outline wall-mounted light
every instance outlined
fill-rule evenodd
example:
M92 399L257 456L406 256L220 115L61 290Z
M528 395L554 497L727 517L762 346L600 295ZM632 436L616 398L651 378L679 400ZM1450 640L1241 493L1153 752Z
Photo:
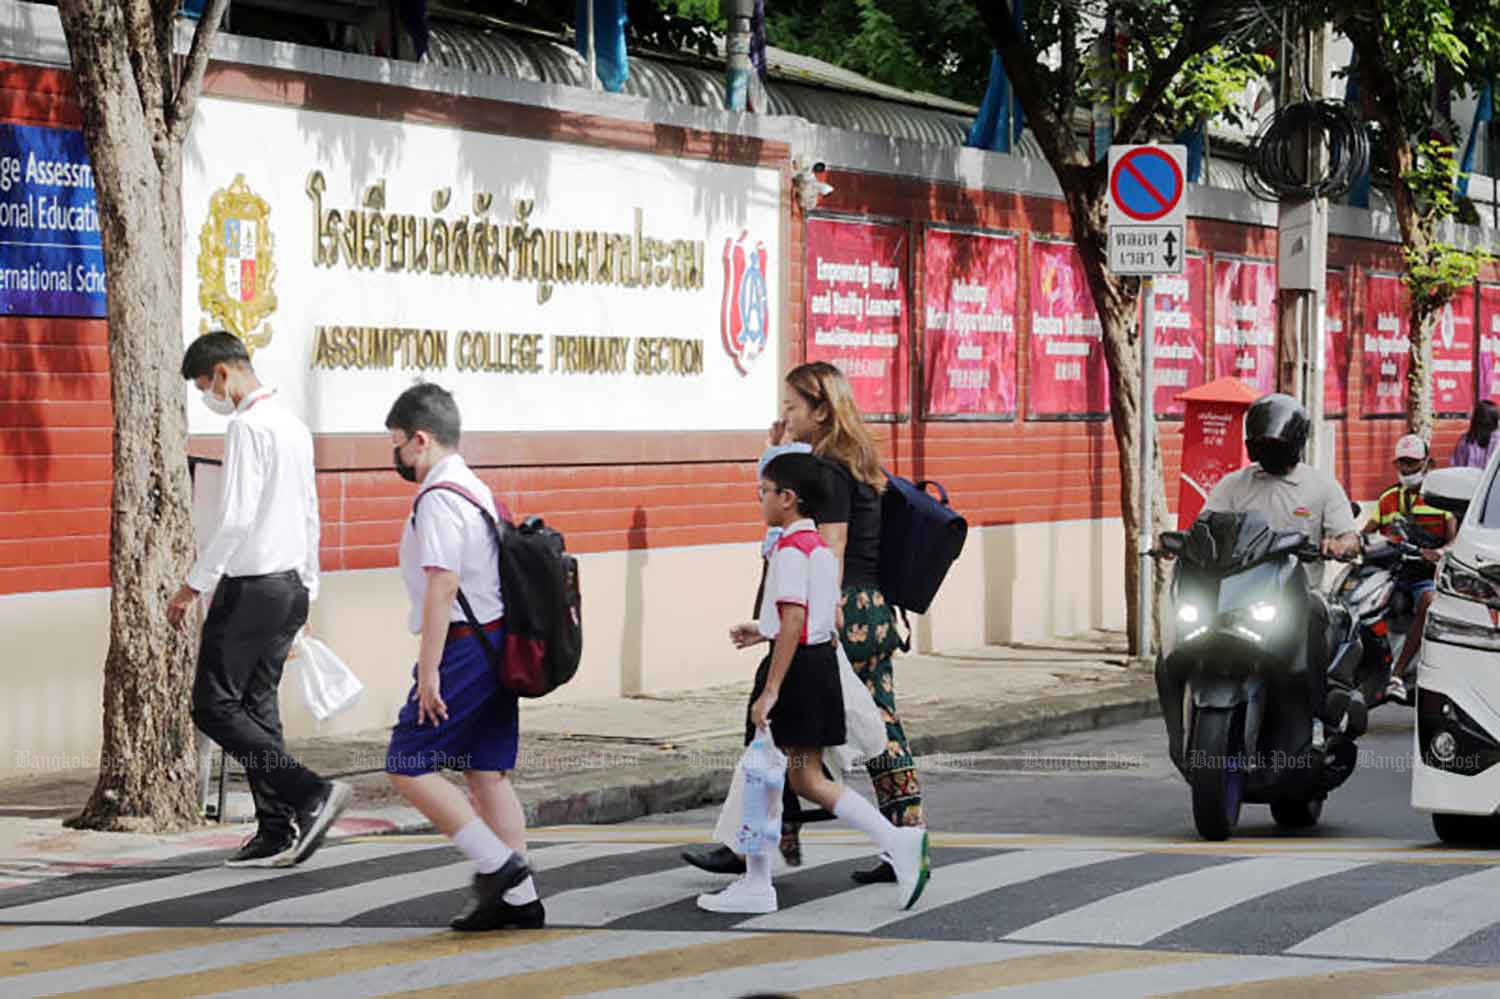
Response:
M798 158L793 161L794 170L792 180L795 195L804 212L810 212L816 208L820 197L826 196L834 191L834 187L820 179L826 171L826 165L822 162L811 162Z

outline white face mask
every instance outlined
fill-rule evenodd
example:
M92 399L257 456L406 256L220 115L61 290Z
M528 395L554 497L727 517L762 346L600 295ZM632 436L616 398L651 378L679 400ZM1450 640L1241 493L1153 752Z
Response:
M1420 472L1412 474L1403 474L1399 476L1400 481L1403 486L1409 489L1416 489L1421 486L1425 478L1425 473Z
M229 416L234 414L238 408L230 399L219 397L213 394L211 390L201 392L204 405L212 412L221 416Z

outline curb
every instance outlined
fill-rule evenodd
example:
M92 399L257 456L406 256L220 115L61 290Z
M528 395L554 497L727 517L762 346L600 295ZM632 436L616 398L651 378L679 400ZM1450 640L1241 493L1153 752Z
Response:
M721 770L706 774L627 783L525 804L528 829L544 826L621 823L649 815L721 804L728 793L733 771ZM1050 738L1128 723L1161 715L1156 693L1132 692L1098 703L1062 706L1052 710L1040 705L1020 709L1017 717L914 738L910 744L915 756L967 753L1042 738ZM430 823L416 822L417 828L402 828L395 832L431 832Z

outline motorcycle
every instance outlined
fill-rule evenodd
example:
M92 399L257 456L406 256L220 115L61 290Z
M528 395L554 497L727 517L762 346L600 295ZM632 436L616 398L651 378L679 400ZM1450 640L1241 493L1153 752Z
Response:
M1368 706L1372 708L1388 702L1385 693L1395 659L1409 634L1415 608L1410 598L1398 589L1397 582L1404 574L1427 566L1419 547L1408 540L1403 525L1397 523L1390 528L1396 537L1379 536L1364 541L1360 562L1343 569L1331 589L1332 599L1348 611L1359 624L1363 656L1358 672L1361 679L1360 689ZM1398 703L1411 704L1411 693Z
M1370 680L1360 675L1366 661L1357 621L1344 606L1327 602L1312 588L1302 563L1324 559L1301 532L1274 532L1259 513L1210 513L1202 515L1188 532L1164 532L1155 555L1176 560L1171 586L1171 622L1155 673L1172 761L1189 785L1195 826L1204 840L1226 840L1237 823L1244 803L1267 803L1278 826L1304 829L1318 822L1326 796L1348 779L1358 762L1355 742L1368 726Z

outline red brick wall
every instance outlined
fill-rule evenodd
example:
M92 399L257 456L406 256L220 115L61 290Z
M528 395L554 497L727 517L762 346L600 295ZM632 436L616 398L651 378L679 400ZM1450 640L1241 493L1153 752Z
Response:
M0 593L107 586L110 420L105 324L100 321L0 318ZM481 475L515 512L545 514L581 553L744 541L760 536L751 489L758 435L683 433L665 444L653 435L477 435L470 448ZM881 426L882 448L893 471L940 480L975 526L1113 517L1119 514L1119 472L1108 422L916 422ZM414 490L388 470L389 446L379 439L322 438L319 443L324 567L330 571L394 566L397 538ZM824 209L905 219L912 227L914 260L920 260L921 225L930 221L1050 234L1067 233L1066 213L1058 202L874 175L840 173ZM64 73L0 64L0 121L76 126L77 114ZM1340 421L1338 473L1354 496L1372 496L1388 479L1389 454L1401 422L1351 417ZM1193 222L1188 242L1208 252L1275 256L1275 230L1215 222ZM784 260L792 319L783 353L785 363L803 357L802 303L805 250L800 210L789 227ZM1329 250L1332 265L1400 269L1392 246L1335 238ZM724 156L702 137L649 128L663 152ZM1180 450L1180 422L1162 421L1162 442L1173 503ZM263 73L222 68L214 86L267 88ZM420 108L422 119L467 122L468 103ZM558 114L550 125L534 112L528 130L600 124L598 120ZM1452 422L1441 424L1434 451L1445 455L1462 427ZM638 146L641 132L614 123L608 134L611 142ZM345 81L317 90L340 103L363 86ZM397 117L418 113L382 88L379 94ZM1356 276L1353 299L1354 329L1363 306L1363 282ZM1020 412L1026 412L1025 345L1020 352ZM1359 414L1359 378L1351 378L1350 413ZM196 440L194 453L212 453L214 441ZM743 154L764 161L766 150L758 145ZM1023 316L1029 282L1020 281ZM487 111L483 128L499 128Z

